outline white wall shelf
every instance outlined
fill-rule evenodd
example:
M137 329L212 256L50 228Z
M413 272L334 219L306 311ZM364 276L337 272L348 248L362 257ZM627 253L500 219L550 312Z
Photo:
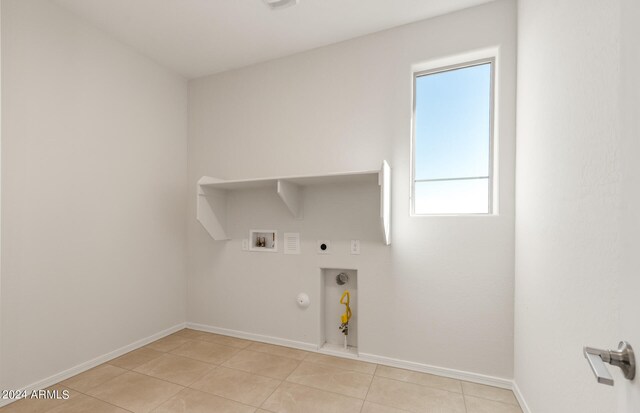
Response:
M229 191L246 190L261 188L273 188L295 219L303 219L302 189L309 186L351 183L376 184L380 186L380 222L384 245L390 245L390 168L387 162L383 161L381 168L377 170L357 171L320 175L265 178L238 180L224 180L203 176L198 182L197 219L203 226L214 240L225 240L229 239L226 232L227 210L227 195Z

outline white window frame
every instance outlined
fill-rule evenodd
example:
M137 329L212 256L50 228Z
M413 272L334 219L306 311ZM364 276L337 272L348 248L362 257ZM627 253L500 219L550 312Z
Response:
M412 93L413 101L412 108L411 141L410 149L411 153L410 194L410 216L415 217L452 216L494 216L498 215L496 175L496 147L495 124L496 102L496 71L497 59L495 53L490 56L473 60L468 60L426 69L414 68L412 76ZM415 175L416 159L415 161L416 133L416 82L419 77L465 68L476 66L490 63L491 71L490 87L489 138L489 155L488 176L429 179L418 180L422 182L449 181L479 179L488 179L488 212L484 213L437 213L419 214L415 212L415 186L416 182Z

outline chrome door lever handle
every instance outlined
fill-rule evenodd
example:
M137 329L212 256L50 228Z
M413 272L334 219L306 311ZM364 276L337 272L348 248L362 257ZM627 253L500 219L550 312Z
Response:
M614 382L613 378L604 363L608 363L621 368L626 379L633 380L635 376L635 358L633 348L625 341L619 343L618 350L605 350L584 346L583 353L599 383L613 386Z
M583 352L585 357L588 361L591 368L596 378L598 383L613 386L614 382L613 378L604 364L605 360L601 355L608 353L608 350L602 350L596 349L589 347L584 347Z

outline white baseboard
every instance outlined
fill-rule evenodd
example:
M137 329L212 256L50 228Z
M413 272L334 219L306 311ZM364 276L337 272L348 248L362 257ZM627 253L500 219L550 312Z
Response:
M513 387L512 389L519 404L523 412L524 413L532 413L532 412L525 400L523 395L518 386L516 381L514 379L513 383Z
M261 342L278 345L314 352L318 351L318 346L312 343L302 342L275 337L251 333L235 330L195 323L187 323L187 327L196 330L208 332L244 339Z
M415 362L386 357L372 354L360 353L359 358L360 360L388 366L410 370L465 381L488 385L508 389L512 389L512 381L509 379L502 378L464 371L441 367Z
M512 380L469 372L433 366L425 364L386 357L372 354L360 353L357 355L350 353L343 353L335 351L326 351L319 348L317 344L301 342L257 334L194 323L187 323L187 327L197 330L267 343L279 345L346 358L368 362L415 371L462 380L482 384L508 389L512 389L513 385Z
M63 371L31 384L21 389L29 393L34 390L38 390L46 388L97 366L150 343L175 332L185 328L187 323L181 323L174 326L139 340L108 353L104 354L86 362L82 363ZM0 399L0 408L17 400L4 399Z

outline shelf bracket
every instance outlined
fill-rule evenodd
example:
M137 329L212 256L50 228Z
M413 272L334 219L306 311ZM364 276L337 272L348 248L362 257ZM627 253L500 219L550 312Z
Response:
M295 219L299 220L303 219L303 212L302 189L299 185L283 180L278 179L277 182L277 193L283 202L287 207Z
M204 177L198 183L197 206L196 216L198 220L209 234L215 240L225 240L229 239L226 233L227 209L227 190L207 188L202 186L204 184L223 181L214 178Z

